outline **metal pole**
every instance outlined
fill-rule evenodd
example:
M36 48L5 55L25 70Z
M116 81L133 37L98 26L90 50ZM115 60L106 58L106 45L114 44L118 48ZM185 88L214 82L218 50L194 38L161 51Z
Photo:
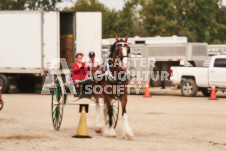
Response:
M44 13L42 9L41 11L41 74L43 77L44 73L44 39L43 41L44 37L44 31L43 31L44 29L43 25L44 27Z

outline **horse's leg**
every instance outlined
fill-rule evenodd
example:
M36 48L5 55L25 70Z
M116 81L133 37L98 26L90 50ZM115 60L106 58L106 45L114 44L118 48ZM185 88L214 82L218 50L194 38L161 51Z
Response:
M104 116L105 124L108 124L109 119L108 116L108 107L106 103L104 103L104 107L103 110Z
M93 94L93 98L94 96L96 103L95 101L96 105L96 112L97 114L96 115L95 126L95 130L98 134L99 133L103 132L103 127L104 129L105 123L103 117L103 112L102 114L101 108L99 104L99 99L100 95L98 94Z
M111 137L116 137L116 133L114 127L113 128L113 123L112 119L113 115L112 103L112 99L108 97L105 96L105 101L106 101L105 103L107 106L108 120L109 118L108 123L106 123L103 133L104 136Z
M122 108L123 125L123 129L122 133L123 139L133 139L134 134L133 133L129 125L128 121L128 117L126 111L127 97L127 93L125 92L120 99Z

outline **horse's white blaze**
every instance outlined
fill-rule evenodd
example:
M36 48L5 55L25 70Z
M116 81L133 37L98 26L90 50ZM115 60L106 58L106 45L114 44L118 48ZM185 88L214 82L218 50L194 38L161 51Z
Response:
M124 56L123 59L123 67L126 68L127 68L128 64L127 59L127 48L126 47L122 47L122 55Z
M123 56L127 56L127 48L126 47L122 47L122 54Z
M103 129L105 125L104 118L100 108L99 104L96 104L96 112L97 112L95 124L95 131L99 133L104 131L103 130Z
M123 131L122 135L123 133L123 138L126 139L133 139L134 134L133 133L130 127L129 126L128 121L128 117L126 113L124 113L123 116Z

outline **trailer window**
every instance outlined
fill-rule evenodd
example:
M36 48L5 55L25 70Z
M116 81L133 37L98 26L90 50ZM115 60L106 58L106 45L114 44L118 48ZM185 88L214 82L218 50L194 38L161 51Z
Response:
M215 59L214 66L215 67L221 67L226 68L226 59L222 58L218 58L220 59Z
M135 44L145 44L145 41L135 41Z

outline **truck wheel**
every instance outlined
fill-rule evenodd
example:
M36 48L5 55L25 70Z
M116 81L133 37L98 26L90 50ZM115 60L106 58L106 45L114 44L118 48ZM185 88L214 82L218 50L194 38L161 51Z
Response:
M8 90L8 88L9 84L8 79L5 75L1 74L0 75L0 82L2 83L1 87L2 85L2 90L1 88L2 93L6 93Z
M210 97L211 91L209 90L202 90L202 94L207 97Z
M193 79L189 79L184 81L183 81L181 85L181 91L183 96L190 97L196 96L197 91L197 87L195 81Z

